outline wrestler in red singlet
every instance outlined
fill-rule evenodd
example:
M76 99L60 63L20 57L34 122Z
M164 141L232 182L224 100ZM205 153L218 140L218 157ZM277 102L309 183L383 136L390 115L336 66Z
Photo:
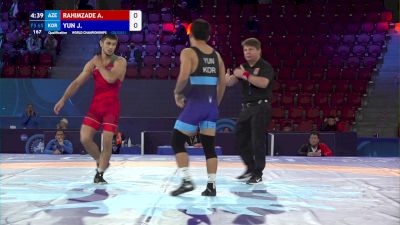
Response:
M102 51L86 63L81 73L70 84L63 95L54 107L54 111L58 116L66 101L92 76L95 83L94 96L87 115L84 117L80 132L80 140L86 151L95 159L97 167L94 183L107 183L102 176L108 167L112 152L112 142L113 136L118 126L120 108L119 95L119 90L124 79L127 65L125 58L114 55L118 42L118 37L113 34L104 34L99 43ZM100 152L99 146L94 141L94 136L101 126L103 126L102 139L102 148Z
M95 68L93 72L93 78L95 83L93 99L88 112L84 118L83 123L84 124L98 130L103 123L103 130L112 132L114 133L118 126L119 115L120 111L119 90L121 86L121 82L122 81L118 80L114 83L108 83L102 76L99 71ZM113 66L113 61L110 64L106 66L106 69L110 71Z

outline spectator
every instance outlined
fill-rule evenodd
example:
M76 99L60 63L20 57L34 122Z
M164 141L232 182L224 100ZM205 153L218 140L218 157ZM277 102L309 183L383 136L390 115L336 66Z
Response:
M20 12L20 9L21 5L19 4L19 0L13 0L13 3L10 8L8 14L9 12L9 17L11 18L15 18L17 17L19 12Z
M331 149L325 144L320 142L319 136L319 132L311 132L311 133L309 137L309 142L306 144L302 145L298 151L298 155L303 156L317 157L322 156L333 156L333 153Z
M125 140L125 136L117 129L113 137L112 144L112 153L115 154L119 154L120 150L121 147Z
M34 54L39 54L41 50L42 45L41 40L38 35L29 35L29 37L26 41L27 46L29 53Z
M171 40L171 44L174 45L180 44L185 45L188 41L189 39L186 30L185 26L184 26L180 20L179 19L175 25L175 31L173 35Z
M128 62L131 63L133 63L135 65L142 66L143 61L142 57L143 53L141 48L139 48L141 47L132 43L129 46L130 51L129 56Z
M63 130L57 130L56 133L55 138L49 141L49 142L46 146L45 150L44 151L45 154L53 154L57 155L64 154L72 154L73 150L73 146L71 142L69 140L65 140L65 135Z
M45 52L51 55L52 57L52 61L55 62L56 54L57 41L52 34L48 34L45 39L44 42L44 46Z
M38 128L38 124L37 120L38 116L34 109L32 104L28 104L22 117L22 125L24 129L29 128Z
M321 131L338 131L338 125L337 127L338 118L334 116L329 116L329 117L324 119L324 123L321 129Z
M4 33L2 28L1 27L0 25L0 48L1 50L4 40Z
M57 125L57 130L66 130L68 127L68 120L66 118L62 118Z
M28 38L29 36L29 24L28 26L27 21L23 20L22 20L20 24L17 27L17 29L20 34L20 38L24 40Z

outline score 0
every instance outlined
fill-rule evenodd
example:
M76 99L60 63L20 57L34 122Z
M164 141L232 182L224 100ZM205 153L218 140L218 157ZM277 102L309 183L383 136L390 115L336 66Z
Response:
M142 12L139 10L130 10L129 17L129 31L141 31L142 29Z

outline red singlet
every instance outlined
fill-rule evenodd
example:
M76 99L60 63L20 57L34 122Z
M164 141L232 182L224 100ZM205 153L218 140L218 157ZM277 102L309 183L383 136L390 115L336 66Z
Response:
M93 99L88 112L83 120L83 124L91 127L97 130L103 125L103 130L106 131L115 132L118 126L118 123L120 110L119 91L121 86L121 82L118 78L114 83L110 84L103 78L101 74L96 67L93 72L93 77L95 82L94 93ZM110 71L114 64L111 63L105 68Z

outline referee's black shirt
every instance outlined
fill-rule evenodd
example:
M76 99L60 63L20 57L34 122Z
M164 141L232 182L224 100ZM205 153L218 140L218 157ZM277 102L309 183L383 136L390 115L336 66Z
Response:
M264 59L260 58L255 65L251 67L247 62L243 64L244 69L254 76L259 76L267 78L270 81L266 88L260 88L253 85L248 82L248 81L240 79L242 86L242 94L243 92L242 101L243 103L256 102L260 100L268 100L270 103L272 99L272 94L274 78L274 71L272 66L267 62ZM258 74L254 74L255 68L259 68Z

